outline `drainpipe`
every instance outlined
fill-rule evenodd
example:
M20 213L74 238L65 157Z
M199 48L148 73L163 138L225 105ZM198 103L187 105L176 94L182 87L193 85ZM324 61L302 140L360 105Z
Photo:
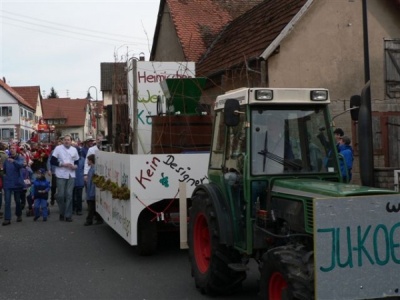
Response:
M359 113L358 128L359 149L360 171L360 176L362 185L373 187L375 183L374 180L374 158L373 151L372 128L371 100L370 77L368 32L367 9L366 0L362 0L363 31L364 57L364 67L365 85L361 94L361 101Z
M260 63L261 71L261 87L267 87L267 82L266 78L267 78L266 60L262 59L261 59Z

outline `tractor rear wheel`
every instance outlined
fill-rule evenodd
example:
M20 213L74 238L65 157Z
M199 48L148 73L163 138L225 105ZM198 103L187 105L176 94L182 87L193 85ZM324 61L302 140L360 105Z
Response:
M301 246L288 245L273 249L264 254L262 262L260 265L261 276L260 283L260 298L268 300L281 300L285 299L308 300L314 299L314 284L313 261L313 252L307 251Z
M229 264L237 264L241 262L241 258L239 252L225 245L220 244L219 241L218 215L212 202L206 194L198 191L192 198L192 206L190 210L189 228L188 229L189 257L191 264L192 276L194 276L196 287L204 294L226 294L234 291L234 289L240 286L242 281L246 278L246 272L242 271L235 271L229 267Z

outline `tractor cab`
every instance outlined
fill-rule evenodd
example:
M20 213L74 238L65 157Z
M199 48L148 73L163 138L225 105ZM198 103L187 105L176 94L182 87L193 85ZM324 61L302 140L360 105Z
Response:
M196 285L203 293L229 293L246 278L247 262L253 257L259 265L260 275L260 298L267 299L375 299L383 295L398 296L398 283L392 272L398 267L398 260L389 261L390 236L400 224L390 208L391 203L398 203L398 195L393 191L345 183L341 172L347 172L344 158L339 155L333 136L328 108L330 94L324 89L294 89L242 88L218 97L214 106L215 116L208 174L210 182L197 186L192 195L188 231L189 256ZM363 269L362 259L356 253L365 253L370 258L367 269ZM330 283L340 281L340 289ZM380 278L379 289L375 284L376 278ZM378 253L378 245L384 245L382 251ZM358 278L353 283L349 278ZM375 253L376 264L372 259Z
M217 98L215 105L215 118L209 174L210 182L219 183L232 211L233 224L241 224L234 227L235 245L242 251L251 251L258 242L252 240L253 222L264 223L273 218L273 205L277 205L271 201L275 183L283 179L287 180L302 178L340 182L341 178L338 155L329 120L328 104L330 103L328 91L324 89L274 89L246 88L232 91ZM296 225L304 228L304 216L298 215L292 225Z

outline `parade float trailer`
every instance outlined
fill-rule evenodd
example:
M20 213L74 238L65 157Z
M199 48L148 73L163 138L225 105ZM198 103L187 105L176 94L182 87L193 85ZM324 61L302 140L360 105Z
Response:
M199 104L201 90L205 83L205 78L194 78L195 68L194 63L186 62L157 62L133 61L128 64L129 111L132 133L132 154L99 151L96 158L96 209L106 222L131 245L136 245L140 255L150 255L156 250L158 233L165 230L179 230L179 223L187 224L186 216L191 194L196 186L207 182L207 169L209 158L209 147L211 143L212 120L208 110ZM186 229L181 227L181 246L186 248Z

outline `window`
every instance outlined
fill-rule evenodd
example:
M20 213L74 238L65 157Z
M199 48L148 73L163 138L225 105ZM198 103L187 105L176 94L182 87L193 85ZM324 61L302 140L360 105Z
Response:
M65 124L65 119L60 119L59 122L60 120L60 124Z
M53 120L52 119L48 119L47 122L47 124L51 125L52 123L53 125Z
M12 116L12 107L10 106L0 106L0 116Z
M29 112L28 113L28 119L31 120L33 119L33 113Z
M386 77L385 81L386 89L386 93L389 98L400 98L400 39L395 39L391 40L384 40L385 50L385 59Z
M1 131L1 139L4 140L13 139L14 137L14 129L12 128L3 128Z
M79 134L77 133L71 133L72 140L78 141L79 139Z
M325 110L318 106L313 107L309 106L301 107L299 105L298 109L288 110L286 107L282 109L260 109L256 107L252 108L251 113L251 170L253 175L278 174L293 172L297 173L318 172L332 172L337 168L336 161L329 161L329 165L323 165L324 158L328 156L333 146L333 140L328 140L328 136L320 129L327 127L325 115Z
M23 116L23 110L24 109L20 108L20 116Z
M20 137L19 137L22 141L26 141L29 140L30 136L29 131L24 129L20 129Z

